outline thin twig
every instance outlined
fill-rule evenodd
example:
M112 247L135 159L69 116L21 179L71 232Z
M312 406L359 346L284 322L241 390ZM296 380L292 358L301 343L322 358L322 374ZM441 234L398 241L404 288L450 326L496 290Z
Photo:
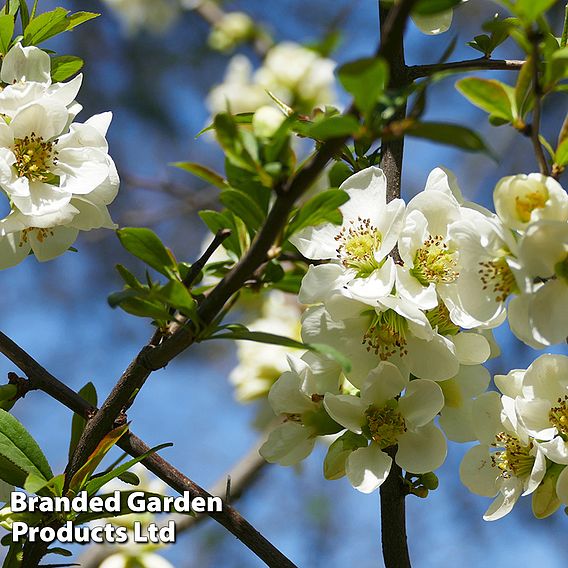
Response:
M419 65L411 66L407 67L408 78L412 81L419 78L426 77L438 72L450 71L463 72L478 70L505 70L516 71L520 70L525 61L521 60L495 60L481 57L478 58L454 62L449 62L437 64Z

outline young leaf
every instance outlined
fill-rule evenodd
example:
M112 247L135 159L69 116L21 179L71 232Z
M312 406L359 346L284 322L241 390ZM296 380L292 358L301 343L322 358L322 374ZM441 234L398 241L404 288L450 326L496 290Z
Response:
M210 184L220 189L226 189L228 185L225 179L218 173L200 164L189 162L173 162L175 163L170 163L170 165L188 172L196 176Z
M346 136L350 136L360 129L360 124L352 115L344 115L342 116L334 116L317 121L307 130L307 135L312 138L319 140L324 140Z
M511 88L496 80L491 80L471 77L459 80L456 84L456 87L470 102L494 116L509 121L513 121L513 115L511 101L506 89Z
M93 495L99 491L102 487L112 480L126 472L132 467L147 457L167 447L173 446L173 443L164 443L153 448L142 455L123 464L107 474L94 478L86 484L85 489L89 495Z
M345 463L350 454L358 448L367 446L368 442L365 436L347 431L330 445L324 461L323 469L325 478L329 480L334 480L339 479L345 475Z
M35 17L27 25L23 24L24 32L24 36L22 43L24 46L37 45L58 34L70 30L83 23L99 16L99 14L87 12L77 12L70 15L70 11L60 7L52 11L43 13Z
M33 474L48 480L52 478L53 474L45 456L36 442L20 422L8 412L0 409L0 478L14 486L23 487L27 476Z
M152 230L145 228L125 228L117 230L118 237L123 247L133 255L140 259L148 265L169 278L173 278L177 271L177 264L169 252L158 237Z
M0 53L5 55L8 51L10 46L14 31L15 21L14 16L10 15L2 14L0 17Z
M83 417L76 413L74 413L72 418L71 435L68 454L70 460L82 433L86 425L86 421ZM92 382L89 382L79 390L78 394L90 404L96 408L98 402L96 389Z
M66 80L80 71L84 64L83 60L79 57L66 55L66 56L51 57L51 76L53 82L61 82Z
M366 58L345 64L338 69L338 78L340 82L346 90L354 96L356 106L362 111L366 112L370 111L377 102L381 94L383 93L388 82L388 66L384 60L377 58Z
M196 312L196 302L186 287L180 282L176 280L172 280L158 291L159 298L172 307L179 310L184 315L191 318L195 316Z
M69 491L76 494L81 490L102 460L109 451L128 430L129 426L127 423L110 431L99 443L84 465L77 471L71 480L69 486Z
M288 226L286 233L286 239L295 233L308 226L314 226L326 222L330 222L330 215L337 213L337 209L350 198L345 191L338 189L331 189L316 195L301 206L298 212ZM331 217L334 221L336 217Z

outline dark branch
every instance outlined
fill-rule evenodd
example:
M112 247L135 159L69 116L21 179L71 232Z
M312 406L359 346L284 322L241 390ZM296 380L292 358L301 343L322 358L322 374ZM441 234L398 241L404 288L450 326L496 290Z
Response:
M448 71L463 72L478 70L505 70L516 71L520 70L525 61L521 60L494 60L483 57L479 58L453 62L448 62L439 64L419 65L411 66L407 67L407 71L408 79L412 81L416 79L429 76L435 73Z
M28 378L32 390L42 390L78 414L87 418L95 409L78 394L52 375L6 335L0 332L0 352L15 364ZM232 533L269 566L276 568L295 568L295 565L268 541L233 508L225 503L222 512L208 514ZM141 462L170 487L181 493L188 491L191 499L197 496L207 498L211 495L158 455L154 454ZM129 431L119 442L118 446L133 457L138 457L149 451L150 447Z

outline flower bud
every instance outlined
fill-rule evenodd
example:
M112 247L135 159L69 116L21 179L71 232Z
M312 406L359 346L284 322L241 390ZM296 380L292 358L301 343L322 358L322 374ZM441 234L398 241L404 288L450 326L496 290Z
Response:
M274 135L285 119L285 117L282 112L271 106L267 105L259 108L254 114L252 122L254 133L261 138L269 138Z
M249 39L254 34L254 24L250 17L246 14L241 12L232 12L224 15L222 19L215 24L208 39L209 46L213 49L220 51L229 51L233 49L240 43Z
M436 490L439 485L439 481L437 476L432 472L430 472L425 474L421 475L420 479L422 484L426 489L431 490Z

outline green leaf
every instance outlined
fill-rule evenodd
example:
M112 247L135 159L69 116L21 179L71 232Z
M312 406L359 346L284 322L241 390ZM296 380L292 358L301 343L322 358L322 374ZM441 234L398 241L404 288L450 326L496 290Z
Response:
M69 446L68 456L70 461L86 424L86 420L81 415L74 413L72 418L71 435ZM96 408L97 407L98 399L96 389L92 382L89 382L79 390L78 394L91 405Z
M20 17L22 24L22 29L25 29L26 27L29 23L30 19L29 12L26 0L19 0Z
M120 264L117 264L115 267L126 284L128 286L134 289L139 290L143 289L145 287L138 280L127 268Z
M117 476L119 480L125 483L136 486L140 485L141 482L139 476L132 472L125 472Z
M54 476L42 451L34 439L20 422L8 412L0 409L0 478L6 482L19 487L23 487L27 476L33 474L48 480Z
M351 115L343 115L341 116L334 116L316 121L307 131L307 135L312 138L319 140L326 140L332 138L337 138L352 135L360 129L360 125L356 118Z
M241 240L239 237L239 231L234 218L230 212L223 213L209 210L204 210L199 212L200 217L208 227L212 233L216 234L219 230L226 229L231 229L231 236L224 241L223 247L240 257L243 252Z
M203 165L191 162L176 162L168 164L170 165L188 172L196 176L210 184L220 189L226 189L228 185L225 179L219 174Z
M110 450L128 430L129 424L125 424L112 430L104 436L83 466L74 474L69 484L69 491L76 494L82 489L104 457Z
M419 0L415 5L413 9L413 13L420 15L431 15L439 13L445 11L454 7L460 4L462 0Z
M407 130L407 134L411 136L428 139L436 142L453 146L469 151L475 152L482 151L490 154L489 150L480 136L469 128L454 124L444 123L424 122L422 123L416 123Z
M126 312L137 317L148 317L158 321L167 321L171 320L171 315L162 302L156 299L150 299L143 297L149 295L149 290L141 291L129 289L110 294L107 301L112 308L119 307Z
M123 247L133 255L140 259L148 265L169 278L175 277L177 270L177 263L169 251L168 251L159 238L152 230L145 228L124 228L117 230L117 235Z
M349 177L354 174L349 165L344 162L336 162L330 170L328 175L330 187L338 187Z
M173 443L165 443L152 448L142 455L123 464L107 474L94 478L86 484L85 489L89 495L93 495L98 492L101 488L112 480L120 476L126 472L132 467L147 457L167 447L173 446Z
M379 98L383 93L388 83L389 72L387 63L383 59L375 58L364 58L341 66L338 70L338 78L340 82L346 90L353 95L356 105L361 111L366 112L370 111L378 101Z
M316 195L302 205L288 226L286 233L287 238L304 228L310 226L315 226L325 222L330 222L330 218L335 220L336 216L330 217L330 215L336 214L339 207L349 200L349 196L345 191L338 189L331 189Z
M207 340L216 339L243 340L275 345L286 347L293 349L301 349L313 351L329 357L337 361L347 373L351 370L351 364L349 360L335 349L327 345L321 344L307 344L287 337L265 332L250 331L245 326L238 324L230 325L224 326L221 333L217 333L206 338Z
M47 550L48 555L49 554L54 554L66 557L70 557L74 554L72 552L68 550L61 547L52 547Z
M323 463L324 477L329 480L334 480L339 479L345 475L345 463L350 454L357 449L368 445L368 440L362 435L347 431L330 445Z
M536 21L536 19L553 5L555 4L556 0L516 0L516 2L506 2L511 11L529 23Z
M518 116L522 119L531 109L534 101L534 97L532 92L533 72L533 60L532 56L528 56L526 61L521 68L518 74L515 89L515 103Z
M233 120L238 124L251 124L253 116L254 116L254 112L246 112L244 113L239 113L232 115ZM199 138L203 134L216 128L213 122L206 127L199 131L195 138Z
M99 16L99 14L88 12L77 12L70 15L70 11L60 7L52 11L43 13L35 17L30 21L28 25L24 25L24 38L22 42L23 46L37 45L56 35L74 28L83 23Z
M176 280L172 280L158 292L159 298L164 300L167 304L176 309L186 316L192 318L196 315L196 311L197 305L191 294L186 287L180 282Z
M242 219L248 228L255 231L261 226L265 219L265 215L261 208L257 205L249 195L240 191L228 189L221 193L220 198L221 203L236 215Z
M51 76L53 82L61 82L66 80L80 71L84 64L83 60L79 57L66 55L66 56L51 57Z
M460 79L456 84L456 88L471 102L478 107L499 118L509 121L513 121L513 114L511 106L511 100L507 92L506 87L511 88L496 80L484 79L473 77Z
M2 14L0 17L0 54L6 54L9 50L13 35L14 32L15 20L14 16L10 15Z
M20 0L9 0L11 1L5 3L4 7L2 8L2 12L9 15L14 16L18 13L20 6Z
M566 166L568 163L568 138L565 138L560 144L557 149L554 158L554 162L560 166Z

